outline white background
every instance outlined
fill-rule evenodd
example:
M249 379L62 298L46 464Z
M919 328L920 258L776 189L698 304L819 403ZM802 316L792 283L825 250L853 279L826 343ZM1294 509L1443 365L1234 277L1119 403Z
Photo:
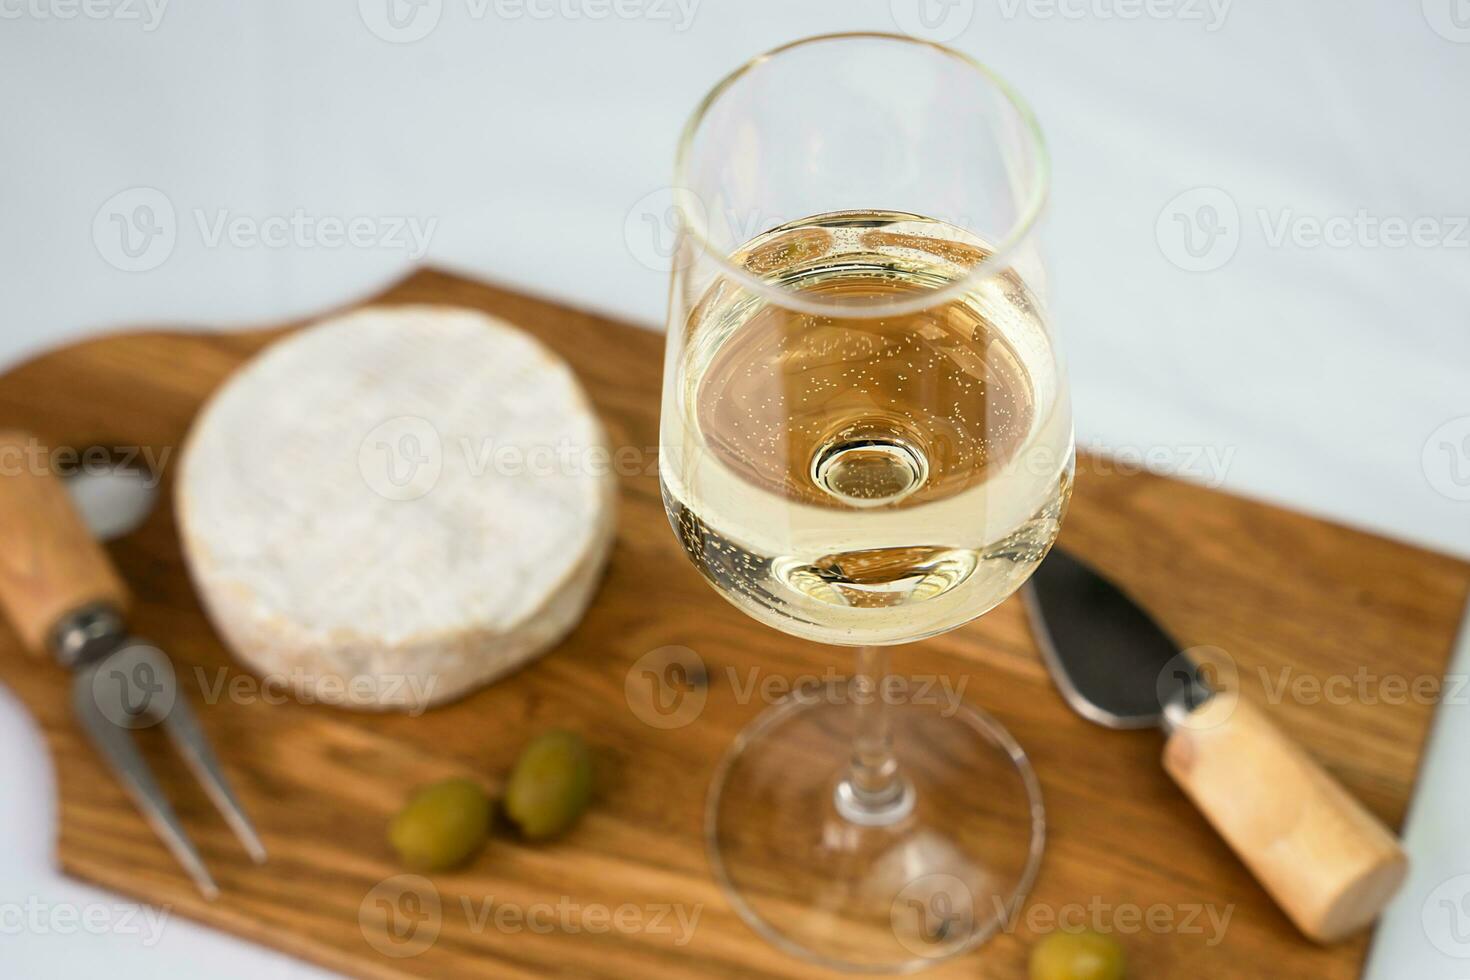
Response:
M1350 7L1332 0L1148 0L927 0L928 27L907 0L618 0L393 0L406 28L392 28L386 1L193 0L0 0L0 160L0 364L90 332L129 325L242 326L307 313L367 294L403 274L416 256L379 238L400 217L430 229L426 260L658 325L667 289L644 218L668 179L677 130L703 90L750 55L801 35L849 29L926 29L999 69L1033 102L1056 162L1048 235L1053 313L1070 361L1080 439L1121 454L1153 452L1154 465L1447 551L1470 556L1470 410L1470 22L1467 0L1387 0ZM1470 849L1452 827L1463 811L1456 745L1470 734L1463 708L1444 718L1410 838L1421 868L1380 942L1378 976L1436 977L1470 972L1421 912L1432 887L1470 867ZM286 976L311 970L172 920L155 947L132 935L66 936L8 929L0 915L0 970L23 975L173 975L205 962L218 976ZM50 873L50 782L40 743L13 703L0 708L6 754L0 757L0 913L7 903L112 901ZM220 218L259 228L293 214L313 228L362 216L374 223L369 245L326 247L298 232L282 245L211 239ZM118 221L148 222L169 228L134 260L122 253ZM1393 224L1418 220L1420 242L1393 246ZM1188 252L1212 226L1222 232L1201 257ZM826 94L818 78L802 97L818 112ZM1314 221L1346 236L1314 244Z

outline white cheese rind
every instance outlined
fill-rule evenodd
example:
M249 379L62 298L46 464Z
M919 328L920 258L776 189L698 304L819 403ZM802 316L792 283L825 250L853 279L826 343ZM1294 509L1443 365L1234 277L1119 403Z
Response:
M414 710L453 699L512 670L553 646L578 623L597 585L613 538L614 485L604 431L570 369L526 333L477 312L447 307L372 307L307 328L274 345L231 378L202 410L187 441L176 489L176 508L189 568L206 610L226 642L249 668L311 700L357 707Z

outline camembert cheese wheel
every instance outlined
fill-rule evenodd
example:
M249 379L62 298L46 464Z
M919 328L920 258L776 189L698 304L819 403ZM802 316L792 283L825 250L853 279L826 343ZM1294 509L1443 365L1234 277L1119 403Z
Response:
M614 485L604 431L570 368L528 334L478 312L446 306L371 307L306 328L273 345L224 384L199 415L188 438L176 487L176 510L191 575L214 625L240 659L264 680L305 700L365 708L415 711L456 698L507 673L555 645L579 621L601 577L613 534Z

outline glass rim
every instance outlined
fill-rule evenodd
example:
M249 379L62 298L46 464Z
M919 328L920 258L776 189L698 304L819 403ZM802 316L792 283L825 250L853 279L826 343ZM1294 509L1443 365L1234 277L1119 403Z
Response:
M727 276L745 288L790 309L817 315L839 314L848 317L871 317L919 312L963 295L1008 267L1015 252L1030 235L1046 205L1050 190L1051 161L1035 112L1010 83L981 61L946 45L899 33L857 31L820 34L794 40L752 57L719 80L699 102L682 129L675 158L672 191L682 234L690 236ZM687 202L693 194L688 181L689 156L696 136L712 108L727 91L756 68L792 50L826 42L849 40L891 41L929 49L976 72L995 88L1015 113L1035 151L1034 184L1018 216L989 254L974 265L965 275L944 286L907 299L859 305L815 301L757 277L735 262L711 241L706 219Z

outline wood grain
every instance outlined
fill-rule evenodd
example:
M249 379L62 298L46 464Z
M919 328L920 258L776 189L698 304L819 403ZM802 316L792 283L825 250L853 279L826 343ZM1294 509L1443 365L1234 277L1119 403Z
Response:
M58 769L61 862L68 872L356 976L806 977L827 975L770 948L737 919L712 882L700 842L704 795L714 766L736 732L764 706L738 695L749 673L786 680L848 667L830 650L770 632L719 599L686 562L662 515L655 466L662 337L543 301L426 270L387 291L384 302L449 302L491 311L535 333L576 367L622 453L620 530L606 583L582 625L549 656L484 692L419 717L362 715L281 700L235 666L210 629L188 585L169 507L109 550L136 598L133 625L168 649L234 784L270 847L270 864L255 868L155 732L142 746L224 890L216 904L201 900L72 725L63 674L18 655L19 638L0 631L0 678L25 701L43 729ZM1242 690L1391 827L1401 823L1432 706L1421 699L1307 697L1312 684L1356 672L1413 679L1440 677L1470 582L1467 565L1265 505L1084 459L1063 541L1145 601L1183 643L1218 645L1234 658ZM1305 941L1161 768L1158 733L1103 731L1070 713L1051 688L1015 599L975 624L903 651L907 671L968 679L966 699L995 714L1031 753L1048 803L1049 845L1038 885L1021 919L979 951L934 969L932 977L1024 978L1028 944L1062 924L1095 923L1119 933L1139 977L1356 977L1368 939L1324 949ZM228 335L148 332L105 337L41 357L0 378L0 426L25 427L53 445L147 449L170 489L172 458L197 407L215 385L280 331ZM554 725L584 732L600 759L597 798L590 817L562 842L530 847L500 835L468 869L419 882L402 879L385 842L385 824L412 785L451 774L480 779L493 790L528 737ZM656 729L631 708L625 681L639 656L669 644L695 649L707 667L704 710L685 728ZM700 910L691 940L674 928L614 928L596 916L623 906ZM514 925L516 911L578 909L546 930ZM386 909L400 909L400 934L385 931ZM1296 696L1267 696L1303 679Z

